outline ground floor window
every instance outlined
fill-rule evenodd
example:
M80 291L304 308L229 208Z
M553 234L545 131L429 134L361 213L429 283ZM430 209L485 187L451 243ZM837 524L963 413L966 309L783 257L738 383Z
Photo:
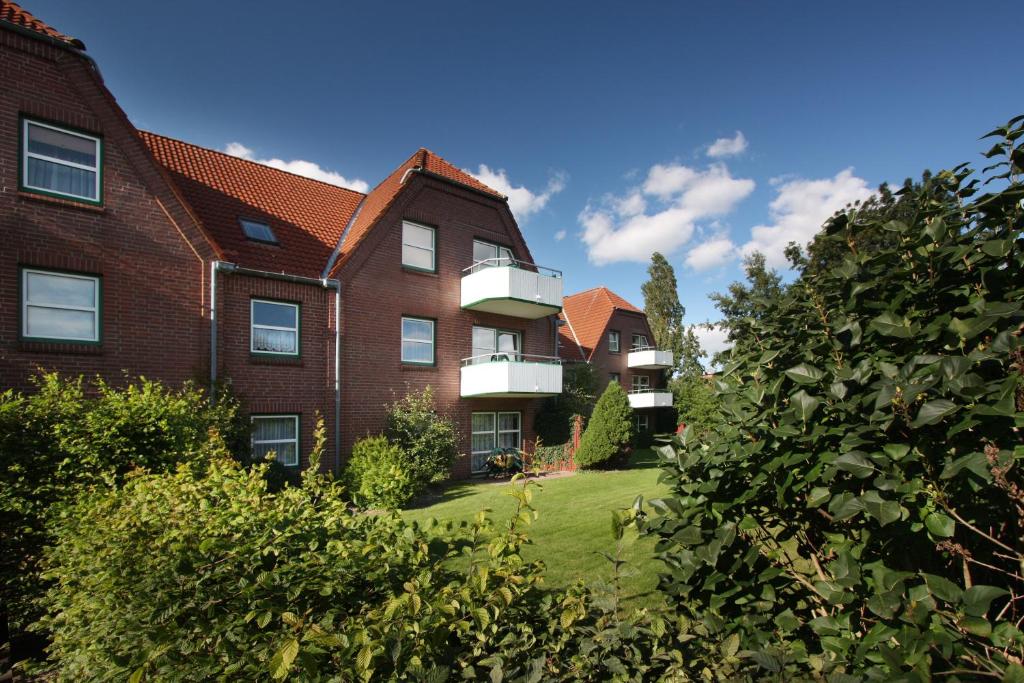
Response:
M252 455L254 459L261 460L272 451L276 454L276 460L286 466L298 466L299 462L299 415L255 415L251 417L253 426L252 439Z
M650 416L647 414L636 414L635 419L636 432L640 434L648 432L650 427Z
M487 459L496 448L521 448L521 412L474 412L472 416L471 455L471 468L474 473L484 471Z

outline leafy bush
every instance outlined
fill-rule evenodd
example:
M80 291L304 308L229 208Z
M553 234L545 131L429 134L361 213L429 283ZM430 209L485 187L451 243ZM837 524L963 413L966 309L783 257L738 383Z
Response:
M695 434L704 436L711 430L718 419L718 399L711 381L699 375L691 375L674 378L668 383L674 398L674 405L677 411L678 423L692 426Z
M415 481L422 485L448 478L458 453L458 432L450 419L437 414L434 404L433 389L428 387L419 393L409 393L387 407L384 435L402 449L409 461L408 469Z
M118 389L98 379L89 386L81 378L67 379L54 374L43 374L34 379L37 391L26 395L11 391L0 393L0 529L0 602L10 610L11 628L20 632L37 612L31 602L44 588L37 570L42 548L50 538L44 526L51 507L72 499L86 487L116 485L132 468L141 467L154 471L173 469L178 463L195 459L213 430L237 441L238 420L235 404L227 399L211 407L200 389L188 385L177 391L142 378Z
M1021 150L1014 145L1024 134L1020 117L995 133L1002 139L986 156L998 157L994 175L978 179L963 165L905 189L898 219L877 204L848 210L830 220L814 243L820 258L746 323L750 334L740 338L717 383L723 421L700 438L692 428L663 453L676 495L655 506L662 515L651 522L670 570L661 582L687 616L712 626L726 642L735 643L760 678L770 671L785 679L822 678L885 680L1024 680L1024 637L1018 627L1024 615L1024 481L1019 464L1024 455L1024 352L1020 337L1024 319L1024 221Z
M413 477L408 456L398 445L390 443L384 436L365 437L355 444L345 472L345 481L353 498L359 505L372 508L398 509L409 503L421 490L420 483Z
M575 455L575 462L581 468L585 469L597 467L610 462L617 456L623 455L633 436L633 412L626 393L618 382L610 382L595 406L593 414L580 441L580 445Z
M575 415L581 415L587 418L592 414L597 396L598 376L596 367L588 363L565 363L563 367L563 390L561 395L545 399L537 413L534 424L536 433L545 443L566 443L571 437L572 427Z
M51 613L42 625L54 631L51 661L61 680L260 680L289 678L298 681L510 679L515 680L682 680L692 661L684 650L695 636L711 636L682 619L622 609L617 592L594 592L580 586L561 596L542 590L540 563L525 563L519 551L527 540L523 529L534 517L528 483L511 487L516 504L507 523L497 527L481 512L473 523L430 535L394 514L366 515L349 508L335 483L317 473L318 450L312 455L301 486L269 493L262 472L242 469L212 444L202 453L210 462L204 477L195 464L184 464L173 474L132 474L122 489L91 491L56 521L57 544L48 552L49 573L56 583L45 601ZM626 517L618 516L619 541Z
M530 465L543 468L552 468L564 465L568 459L568 444L562 444L550 446L544 446L538 443L529 456Z

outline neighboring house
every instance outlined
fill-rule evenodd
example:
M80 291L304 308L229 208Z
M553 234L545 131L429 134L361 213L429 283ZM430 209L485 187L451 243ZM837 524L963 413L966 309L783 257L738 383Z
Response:
M530 442L538 398L561 393L556 314L561 310L562 274L536 266L503 196L426 149L420 149L366 195L134 128L117 104L80 42L62 34L6 0L0 0L0 223L5 241L0 257L0 386L24 388L37 367L115 380L140 374L174 384L190 379L230 386L252 418L254 453L274 451L286 466L303 467L318 413L328 426L328 468L338 467L356 439L382 430L386 404L412 390L433 386L439 409L457 421L465 455L454 468L457 477L479 470L492 448Z
M605 287L598 287L564 297L559 332L559 354L565 362L587 362L595 367L598 375L598 391L602 393L610 381L618 381L628 393L630 402L635 412L637 432L670 431L674 428L672 410L672 395L667 386L667 371L674 364L671 351L656 349L653 335L644 312Z

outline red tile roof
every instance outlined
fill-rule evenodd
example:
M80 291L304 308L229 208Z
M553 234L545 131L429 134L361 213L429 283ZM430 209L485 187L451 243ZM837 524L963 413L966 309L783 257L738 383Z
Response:
M64 34L43 22L16 4L7 0L0 0L0 22L5 22L34 32L47 37L59 40L79 49L84 49L84 45L80 40Z
M563 298L563 310L559 317L569 324L560 328L560 353L565 360L591 360L595 350L599 344L615 311L620 310L643 314L641 310L605 287L598 287L568 296Z
M139 131L141 138L158 161L166 170L203 225L223 251L226 259L251 268L316 277L320 277L341 235L364 195L360 193L149 132ZM246 239L239 222L240 217L268 223L278 239L278 246L263 244Z
M505 201L504 196L456 167L441 157L424 148L420 148L414 154L401 164L369 193L351 227L345 235L342 242L339 257L332 271L332 277L344 262L351 256L376 222L390 207L398 195L409 173L414 170L423 170L427 172L467 186Z

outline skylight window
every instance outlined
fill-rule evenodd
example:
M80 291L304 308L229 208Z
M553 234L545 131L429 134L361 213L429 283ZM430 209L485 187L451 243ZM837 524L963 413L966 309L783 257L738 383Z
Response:
M274 233L268 224L243 218L239 221L246 237L250 240L273 244L277 244L278 241Z

